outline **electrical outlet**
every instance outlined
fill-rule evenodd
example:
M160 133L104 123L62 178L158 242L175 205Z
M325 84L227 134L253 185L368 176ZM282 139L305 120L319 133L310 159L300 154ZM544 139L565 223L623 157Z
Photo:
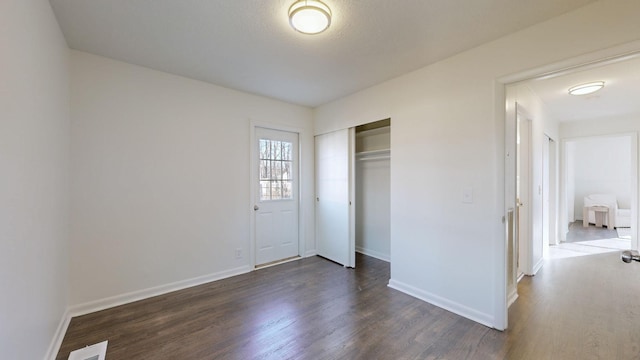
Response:
M242 250L241 248L237 248L235 251L235 258L238 259L242 259Z

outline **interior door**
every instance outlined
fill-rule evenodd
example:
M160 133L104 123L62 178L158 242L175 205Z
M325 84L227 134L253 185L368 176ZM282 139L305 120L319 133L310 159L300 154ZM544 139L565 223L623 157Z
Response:
M297 256L299 255L298 224L298 175L298 133L256 127L254 165L257 170L257 177L253 183L257 188L254 208L255 218L255 262L257 266Z
M352 192L353 188L351 175L353 152L353 129L346 129L315 136L316 190L316 235L318 255L348 267L355 267L355 241L353 221L354 211L352 207Z
M550 241L550 225L551 221L550 214L550 147L551 139L545 134L543 137L543 151L542 158L543 162L542 169L542 204L543 202L542 211L542 229L543 257L546 257L548 253L548 248Z

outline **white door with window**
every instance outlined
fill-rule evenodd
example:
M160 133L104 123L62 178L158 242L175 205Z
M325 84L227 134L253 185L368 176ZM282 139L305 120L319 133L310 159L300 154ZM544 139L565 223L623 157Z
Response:
M255 218L255 262L256 266L294 257L299 255L298 224L298 183L299 179L298 164L298 133L255 127L254 167L257 175L252 184L257 188L255 192L256 196L254 208Z

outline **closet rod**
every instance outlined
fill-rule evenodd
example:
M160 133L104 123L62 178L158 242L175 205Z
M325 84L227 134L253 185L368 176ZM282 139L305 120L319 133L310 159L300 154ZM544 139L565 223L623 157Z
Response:
M363 161L380 160L386 160L391 158L390 155L386 155L388 156L378 156L364 157L360 157L355 160L359 161Z

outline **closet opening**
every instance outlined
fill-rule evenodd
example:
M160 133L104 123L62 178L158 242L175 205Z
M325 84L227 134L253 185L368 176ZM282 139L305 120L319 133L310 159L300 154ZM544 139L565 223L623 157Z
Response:
M391 127L391 119L386 119L358 126L355 129L355 246L356 252L388 262L391 260L390 245L390 177L391 145L390 141Z

